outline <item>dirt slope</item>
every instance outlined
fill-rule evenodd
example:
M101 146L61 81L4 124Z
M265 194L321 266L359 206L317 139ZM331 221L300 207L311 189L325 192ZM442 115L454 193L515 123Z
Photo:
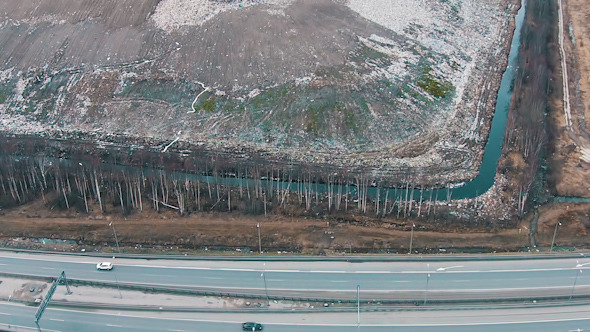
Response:
M230 152L246 148L302 163L327 163L345 167L365 167L401 173L409 168L434 168L430 175L437 183L473 177L485 142L499 80L506 61L506 49L512 33L513 16L519 0L420 1L410 5L406 1L272 0L215 1L211 0L39 1L0 2L0 13L4 13L0 28L0 128L1 132L71 137L77 132L91 133L98 140L109 134L183 141Z

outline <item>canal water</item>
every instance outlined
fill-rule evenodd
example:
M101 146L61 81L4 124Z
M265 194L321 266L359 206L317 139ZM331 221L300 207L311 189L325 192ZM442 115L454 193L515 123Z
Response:
M502 148L505 136L507 118L511 103L513 91L512 89L518 66L518 62L520 50L521 34L526 12L527 0L523 0L515 20L516 26L511 45L507 68L503 75L498 93L495 111L487 144L485 149L480 171L476 177L472 180L459 187L449 190L452 199L474 198L488 191L494 184L498 163L502 153ZM438 190L438 198L443 200L447 198L447 189Z

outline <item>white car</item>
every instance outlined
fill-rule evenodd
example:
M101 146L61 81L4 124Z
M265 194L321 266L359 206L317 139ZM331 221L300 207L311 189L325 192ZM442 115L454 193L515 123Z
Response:
M99 270L112 270L113 266L114 265L110 262L100 262L102 263L98 263L96 267L98 271Z

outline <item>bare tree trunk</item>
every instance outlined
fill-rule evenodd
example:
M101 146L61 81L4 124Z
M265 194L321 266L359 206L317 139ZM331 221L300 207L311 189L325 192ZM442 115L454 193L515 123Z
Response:
M382 213L384 217L387 213L387 209L388 199L390 188L387 188L386 193L385 201L384 203L383 211Z
M421 210L423 194L423 189L421 186L420 193L419 203L418 212L418 219L421 215Z
M142 198L141 186L141 182L139 178L138 177L136 185L137 189L139 205L140 211L143 211ZM142 176L143 178L143 175Z
M100 190L100 188L97 176L96 171L94 171L94 176L96 191L96 195L99 202L100 210L102 212L103 212L102 201Z
M125 208L123 200L123 196L122 189L120 181L117 181L117 183L119 191L119 195L121 208L124 213L125 209Z

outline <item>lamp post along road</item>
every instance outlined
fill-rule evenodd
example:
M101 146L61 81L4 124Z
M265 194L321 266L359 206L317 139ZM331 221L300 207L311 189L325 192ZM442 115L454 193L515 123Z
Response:
M426 305L427 301L427 294L429 285L430 273L429 264L427 264L427 270L428 272L426 276L426 284L424 296L424 305Z
M260 224L257 224L258 239L259 249L259 254L262 254L261 245L261 237L260 228Z
M424 299L424 305L428 304L427 303L427 295L429 287L429 280L431 276L429 264L427 264L426 286L425 288ZM433 272L443 272L449 270L449 269L460 268L464 267L465 266L456 265L458 266L454 266L442 267L438 268Z
M269 296L268 291L266 279L265 277L265 273L264 272L260 275L262 276L265 288L265 292L266 298L267 306L270 306Z
M261 277L262 277L265 289L266 303L267 306L270 306L269 296L267 284L266 278L265 273L266 275L266 267L265 269L266 262L263 262L263 272L261 273Z
M578 269L578 271L576 273L576 277L575 277L573 285L571 294L570 295L569 300L573 300L572 299L574 295L575 289L579 275L583 273L584 272L580 269ZM579 264L576 266L581 265L583 264Z
M558 226L561 225L561 222L557 222L555 225L555 228L552 240L551 245L550 251L553 251L556 235Z
M115 227L112 221L109 224L109 226L112 226L113 231L116 242L116 244L118 252L118 253L122 252L120 250L120 248L117 235L115 229Z
M411 233L410 246L409 250L409 254L412 254L413 241L414 229L415 225L414 223L412 224Z
M113 231L116 242L117 248L117 250L119 254L121 253L117 235L115 229L114 223L111 221L108 226L112 226ZM116 271L114 271L114 274L118 291L121 299L122 299L122 294L120 288L118 279ZM113 262L114 264L115 257L114 255L113 258Z
M357 331L360 331L360 285L357 285Z

